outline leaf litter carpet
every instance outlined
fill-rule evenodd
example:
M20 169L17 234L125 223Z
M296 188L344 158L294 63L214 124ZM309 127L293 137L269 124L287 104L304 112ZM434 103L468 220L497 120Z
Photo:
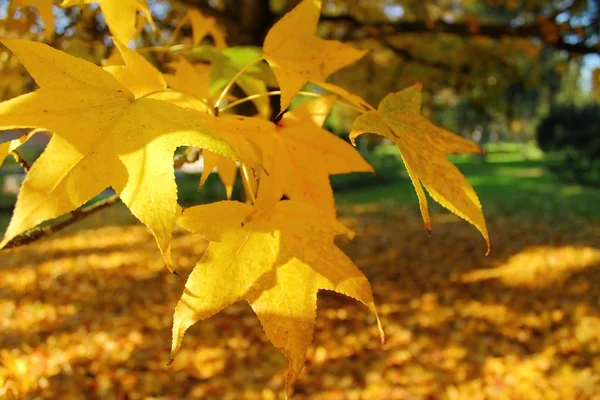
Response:
M485 257L485 244L475 229L449 214L433 214L433 236L429 239L416 210L353 206L342 208L342 221L358 233L354 241L341 240L339 244L369 278L388 341L381 346L373 316L359 302L328 292L320 292L315 334L303 372L293 390L296 399L600 399L600 230L597 225L560 221L550 225L521 218L488 218L493 253ZM175 362L168 366L173 310L193 265L207 247L205 241L179 230L174 241L174 260L181 277L167 273L150 232L143 225L135 225L124 209L117 207L100 213L54 236L22 248L0 252L0 399L280 399L288 361L267 340L249 306L242 302L190 328Z

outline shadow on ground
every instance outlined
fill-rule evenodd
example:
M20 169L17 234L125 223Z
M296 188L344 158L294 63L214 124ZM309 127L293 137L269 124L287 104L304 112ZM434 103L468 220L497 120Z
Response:
M369 278L388 340L381 346L373 317L359 302L328 292L321 292L315 334L304 371L295 387L295 398L328 399L531 399L566 398L591 399L600 391L600 232L597 227L560 222L552 225L507 218L488 221L493 247L491 256L485 257L485 245L474 228L448 214L434 215L434 235L428 239L418 215L402 208L394 211L365 207L345 207L343 221L358 233L354 242L340 241L341 246ZM166 272L153 239L144 226L127 224L130 217L109 209L89 221L27 247L0 253L0 398L95 399L182 399L186 398L243 399L280 398L287 366L285 358L266 340L257 318L246 304L238 304L191 328L174 363L168 366L172 312L186 280ZM186 276L207 245L201 239L179 232L173 245L179 272ZM106 226L108 221L116 221L118 225Z

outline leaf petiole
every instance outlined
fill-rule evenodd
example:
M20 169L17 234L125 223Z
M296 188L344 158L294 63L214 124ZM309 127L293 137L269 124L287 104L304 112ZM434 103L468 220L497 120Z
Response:
M185 96L192 98L197 101L203 104L206 108L209 113L212 113L212 109L205 100L202 99L198 97L191 93L183 91L175 90L168 88L170 89L163 89L150 92L145 94L141 96L136 99L137 100L145 98L148 98L156 94L165 93L179 93Z
M214 110L219 110L219 107L225 97L231 89L235 82L247 71L253 66L264 59L262 56L250 62L240 69L232 78L223 89L220 95L216 101L214 105Z
M279 90L262 93L255 94L237 100L219 109L219 113L220 113L246 102L251 101L255 99L263 97L267 97L281 94L281 90ZM347 107L352 109L362 114L366 112L366 111L355 106L351 104L339 100L335 100L340 104ZM300 91L296 94L305 96L318 98L324 95L306 91Z

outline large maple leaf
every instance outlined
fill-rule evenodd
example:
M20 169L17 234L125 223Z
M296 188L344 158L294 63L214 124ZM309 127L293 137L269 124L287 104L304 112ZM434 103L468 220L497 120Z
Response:
M59 5L64 8L84 4L98 3L103 14L107 25L112 35L118 40L126 44L135 37L136 29L137 14L139 11L149 25L150 24L154 29L154 24L150 10L145 0L65 0Z
M268 338L289 360L286 388L290 386L301 372L308 347L312 339L316 315L317 292L322 289L338 292L362 302L376 315L370 286L366 278L343 252L334 245L333 238L338 235L351 233L347 228L320 211L299 202L283 201L257 219L242 227L241 223L251 210L250 205L230 200L186 209L178 222L181 226L211 241L207 250L188 278L184 292L176 308L173 329L172 358L178 352L185 331L196 322L211 316L232 304L243 299L249 303L257 315ZM379 324L382 340L383 333Z
M173 153L178 146L191 145L202 147L239 161L238 151L223 139L228 133L222 132L219 120L209 115L141 95L143 88L134 81L136 95L105 70L88 62L68 55L43 44L21 40L2 40L17 56L32 75L40 89L34 92L0 103L0 130L30 127L47 129L55 134L44 152L33 165L22 186L11 222L0 247L20 233L44 221L72 211L108 187L113 187L133 214L150 228L155 236L166 262L170 267L169 244L177 213L177 190L174 178ZM124 59L133 61L133 68L143 62L130 53L125 52ZM147 76L152 73L147 67L139 73Z
M353 63L365 55L367 51L361 51L336 40L325 40L316 36L321 7L321 0L304 0L280 19L269 31L264 41L263 56L273 70L281 89L281 109L285 111L294 96L306 82L311 81L317 83L325 81L329 75Z
M435 201L476 227L484 237L489 248L489 237L481 205L476 193L459 170L447 159L446 155L460 153L481 153L482 149L473 142L446 130L436 126L421 115L422 93L422 85L419 83L396 93L389 94L381 102L377 110L368 112L358 117L354 122L350 136L353 143L356 137L365 133L374 133L387 137L395 142L415 188L419 201L421 213L427 230L431 231L431 225L426 196L422 187L423 185Z

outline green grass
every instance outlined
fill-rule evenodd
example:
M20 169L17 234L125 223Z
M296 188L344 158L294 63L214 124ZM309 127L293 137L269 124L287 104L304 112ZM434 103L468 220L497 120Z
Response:
M557 219L582 219L592 222L600 221L600 190L562 182L548 171L549 165L556 165L555 161L538 156L526 159L524 153L507 153L492 153L487 156L487 162L483 163L480 158L471 156L452 156L452 160L467 178L478 194L486 214L502 216L522 216L551 222ZM414 189L409 179L402 179L395 182L358 190L338 192L335 196L340 204L356 203L354 204L382 203L391 205L404 204L417 207L418 203ZM439 208L432 200L429 205L434 209Z

